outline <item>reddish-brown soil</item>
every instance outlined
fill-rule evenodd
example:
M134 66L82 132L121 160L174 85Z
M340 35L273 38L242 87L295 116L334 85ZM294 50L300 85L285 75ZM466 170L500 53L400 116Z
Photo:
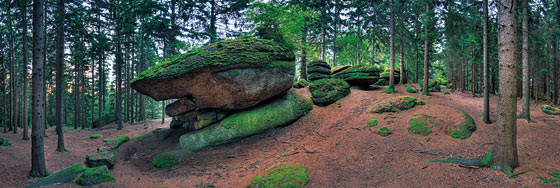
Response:
M315 107L309 114L289 126L271 131L234 143L211 148L196 152L182 161L181 165L171 169L156 169L151 167L151 159L158 153L179 149L178 140L181 133L177 133L160 142L154 140L141 142L133 139L143 132L161 127L168 127L157 120L125 126L124 130L118 131L114 129L66 132L66 146L70 151L66 153L53 152L56 148L56 136L53 130L46 131L49 137L45 139L46 160L49 171L53 172L69 166L74 163L84 163L86 155L96 152L96 147L102 143L102 139L90 140L89 135L100 133L106 138L122 134L129 135L132 139L116 151L117 163L111 171L118 181L101 184L93 187L196 187L211 185L217 187L246 187L255 176L262 174L273 165L279 163L289 163L307 166L311 180L306 187L522 187L560 186L557 184L543 184L538 180L538 176L547 176L550 169L560 169L560 146L558 140L560 133L560 116L545 115L534 103L531 113L534 123L529 123L525 120L518 119L518 150L520 167L514 171L535 170L510 180L504 173L485 168L476 169L461 167L455 164L426 162L430 160L454 157L472 158L481 156L492 148L497 129L495 124L483 124L482 119L483 100L457 91L448 96L437 92L430 97L405 92L406 86L397 86L395 94L381 94L381 89L372 91L352 90L351 95L327 107ZM470 138L463 140L453 139L444 134L434 134L427 136L409 134L407 128L409 119L415 114L428 111L432 114L441 114L437 118L456 118L440 108L430 108L435 105L448 106L471 115L477 124L477 130ZM22 187L36 180L26 177L30 167L31 141L21 141L21 134L0 134L13 142L12 148L0 147L0 187ZM369 114L366 109L384 98L407 94L423 99L428 104L398 113ZM378 136L377 131L382 125L389 128L394 132L386 137ZM495 122L497 97L491 96L491 119ZM379 125L370 129L366 123L372 119L379 119ZM76 187L76 184L64 184L57 187ZM419 151L442 154L436 157ZM307 92L306 88L297 92Z

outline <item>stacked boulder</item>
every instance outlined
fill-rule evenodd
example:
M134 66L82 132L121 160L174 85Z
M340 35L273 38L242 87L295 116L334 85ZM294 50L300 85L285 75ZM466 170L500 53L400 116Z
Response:
M314 60L316 61L313 61L307 65L307 78L309 81L313 81L322 79L331 78L331 66L327 63L324 61L318 60Z
M198 130L182 136L180 140L183 149L194 151L210 146L227 143L240 138L250 136L276 126L283 126L294 121L310 110L308 105L300 105L311 103L309 98L298 96L295 91L288 92L292 86L294 78L294 65L295 57L292 51L269 40L245 38L217 42L172 58L145 71L132 80L131 84L132 88L157 100L176 99L164 109L168 115L174 117L170 127L177 128L181 127L191 130ZM269 117L272 113L280 113L282 117L270 117L265 119L256 116ZM278 120L273 118L288 118L285 120ZM269 122L274 120L279 122L275 124Z
M334 78L343 80L345 81L352 86L368 86L375 83L379 80L379 75L381 72L381 68L375 65L356 65L354 66L345 68L341 71L339 70L338 69L334 75Z
M380 74L380 80L375 84L378 85L387 85L389 84L390 76L390 70L386 69L388 70L386 70ZM398 84L400 81L400 71L396 69L394 71L394 84Z

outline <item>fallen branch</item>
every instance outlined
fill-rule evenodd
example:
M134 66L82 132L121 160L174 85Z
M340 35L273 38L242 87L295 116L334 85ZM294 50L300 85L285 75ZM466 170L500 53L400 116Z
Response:
M281 155L281 157L284 157L294 155L299 153L300 152L296 151L291 153Z
M307 149L304 147L303 148L305 151L305 153L315 154L316 153L320 153L317 151L311 151Z

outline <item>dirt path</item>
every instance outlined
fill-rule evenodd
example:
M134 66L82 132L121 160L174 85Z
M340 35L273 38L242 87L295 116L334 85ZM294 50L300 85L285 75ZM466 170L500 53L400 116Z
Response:
M519 187L532 187L559 186L540 183L537 177L544 176L553 168L560 169L558 136L560 132L560 117L547 115L541 112L537 105L533 105L531 113L535 123L528 123L524 120L518 120L518 149L520 166L516 171L531 169L535 171L520 175L515 179L508 179L506 175L490 169L478 169L464 168L454 164L425 162L434 159L442 159L448 157L478 157L491 150L496 132L496 125L482 123L482 98L473 98L469 95L456 92L449 95L434 92L432 97L405 93L406 86L397 86L395 94L383 94L377 90L371 91L353 90L351 95L326 108L316 107L309 114L289 126L271 131L234 143L211 148L197 152L183 161L181 165L170 170L151 168L151 159L159 153L178 149L179 132L161 142L139 142L133 138L146 131L161 127L168 127L156 120L134 125L126 125L123 131L112 129L97 131L70 131L66 132L67 153L56 153L56 137L52 129L47 132L45 149L48 169L53 172L75 163L83 163L87 154L95 152L96 146L102 143L102 139L90 140L89 135L100 133L106 138L122 134L130 135L131 140L116 151L117 163L111 172L118 181L99 185L95 187L197 187L210 184L218 187L244 187L256 176L275 164L283 162L307 166L311 180L307 187ZM414 114L428 112L435 114L440 118L456 118L446 116L446 111L437 111L436 105L448 106L470 114L477 124L477 130L470 138L463 140L451 139L448 135L434 134L427 137L409 134L407 130L408 121ZM0 134L14 142L11 148L0 147L0 181L3 187L22 187L34 181L26 176L30 166L30 141L21 141L21 134ZM384 98L398 95L408 95L424 99L428 105L418 107L399 113L369 114L366 109ZM390 128L394 133L384 138L376 133L377 129L382 126ZM491 97L491 119L495 121L497 97ZM371 130L366 124L370 119L379 119L379 124ZM423 154L418 151L442 154L438 156ZM65 184L58 187L77 187L73 184ZM299 93L306 93L308 89L299 89Z

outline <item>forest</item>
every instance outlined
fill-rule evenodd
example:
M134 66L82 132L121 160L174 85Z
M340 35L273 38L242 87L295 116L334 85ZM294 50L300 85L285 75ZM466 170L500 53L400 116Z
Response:
M466 187L543 187L560 185L560 150L557 137L560 133L559 77L560 55L560 0L0 0L0 171L0 187L69 187L82 186L105 187Z

